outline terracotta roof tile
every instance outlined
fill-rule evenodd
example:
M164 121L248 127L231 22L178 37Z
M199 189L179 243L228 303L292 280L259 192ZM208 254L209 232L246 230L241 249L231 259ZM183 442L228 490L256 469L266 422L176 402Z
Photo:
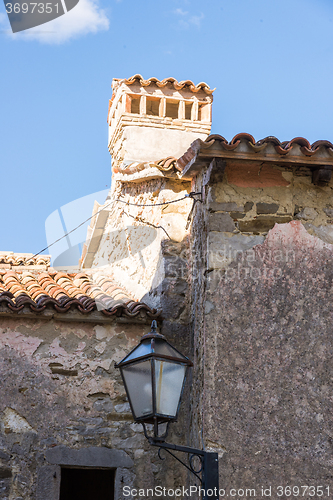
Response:
M106 316L121 315L132 317L137 316L142 310L150 317L156 317L157 313L145 304L134 300L123 288L115 284L110 277L98 274L72 273L57 272L51 268L48 272L19 272L19 267L17 271L0 269L0 306L5 305L10 311L19 312L27 305L32 312L42 312L46 307L50 307L61 313L65 313L73 308L85 314L98 310Z
M160 80L154 77L152 77L146 80L139 74L137 74L128 79L114 79L115 84L117 81L117 86L123 83L130 85L138 81L144 88L152 84L156 84L158 87L162 88L168 85L168 84L172 84L175 90L180 90L184 88L184 87L188 87L191 91L196 93L200 90L202 90L208 94L212 94L215 89L211 89L204 81L196 85L190 80L178 82L175 78L171 77Z
M31 253L20 253L6 252L0 251L0 267L12 268L17 269L18 266L22 266L30 268L36 266L47 269L50 265L50 255L41 255L35 256Z
M277 153L283 155L288 153L296 145L300 146L302 153L310 156L316 153L320 147L328 148L333 157L333 144L326 140L318 140L311 145L308 140L302 137L296 137L289 141L280 142L275 136L269 136L256 142L252 135L245 133L239 133L229 142L223 137L217 134L211 135L204 141L207 146L211 146L213 141L219 142L225 150L233 150L237 148L242 141L245 141L252 145L254 149L259 151L264 149L268 144L272 144L274 146Z
M256 142L252 135L245 133L241 133L234 136L230 143L222 136L217 134L211 135L204 141L200 139L195 140L181 158L177 159L176 168L183 172L187 170L189 165L193 165L198 157L202 158L211 151L220 150L219 156L229 158L246 157L252 160L256 156L261 159L265 159L265 155L267 151L272 160L275 155L277 161L286 161L298 159L299 162L316 163L321 162L326 164L333 162L333 144L326 140L319 140L310 145L309 141L302 137L297 137L289 141L282 142L272 135ZM247 148L247 153L244 152L244 148Z
M135 162L125 165L117 166L119 167L113 166L113 172L128 175L134 174L146 169L154 167L163 172L169 172L176 171L177 165L177 158L170 156L171 157L164 158L155 162L146 162L138 163L140 162Z

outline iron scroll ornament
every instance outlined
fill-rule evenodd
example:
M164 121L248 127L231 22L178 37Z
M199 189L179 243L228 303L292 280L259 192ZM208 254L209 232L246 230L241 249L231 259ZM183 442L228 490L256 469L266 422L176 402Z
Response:
M162 449L164 450L172 456L194 475L199 480L204 491L203 500L219 500L219 478L218 453L208 452L198 449L190 447L173 444L165 442L168 433L169 421L168 423L165 432L162 436L158 436L155 429L155 437L149 436L145 425L146 424L142 423L145 436L151 445L159 448L158 455L161 460L166 459L161 456ZM188 464L186 463L177 456L171 450L180 452L188 455ZM198 458L200 462L200 467L196 468L194 464L194 458Z
M199 480L204 491L203 500L219 500L219 488L218 465L218 453L207 452L203 450L167 443L155 442L151 437L149 441L151 445L159 447L159 450L158 454L161 459L161 450L164 449L191 472ZM189 465L188 465L173 453L170 450L178 451L187 454ZM195 469L193 461L197 456L200 461L200 465L199 469Z

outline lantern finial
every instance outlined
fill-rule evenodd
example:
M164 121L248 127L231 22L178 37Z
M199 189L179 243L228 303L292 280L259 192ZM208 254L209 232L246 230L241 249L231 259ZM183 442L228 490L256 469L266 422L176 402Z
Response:
M156 320L153 320L151 326L151 332L152 334L156 334L157 332L157 324Z
M156 338L164 339L165 337L161 334L157 332L157 321L155 320L153 320L151 324L151 331L143 336L141 340Z

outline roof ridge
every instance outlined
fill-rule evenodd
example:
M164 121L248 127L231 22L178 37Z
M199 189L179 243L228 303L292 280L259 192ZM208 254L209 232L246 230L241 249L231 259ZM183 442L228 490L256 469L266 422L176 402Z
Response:
M17 268L21 266L24 267L28 266L32 268L35 266L43 266L48 269L50 266L51 255L37 255L37 256L32 253L15 253L11 251L0 251L0 266L3 268L8 266L8 268Z
M268 136L258 141L255 141L254 137L247 133L239 133L234 136L229 143L223 136L216 134L210 134L203 142L203 144L211 146L212 141L217 141L223 144L223 146L229 149L231 147L236 148L242 139L249 142L254 146L260 146L271 143L280 154L284 154L284 152L289 152L296 143L300 147L303 154L308 155L315 153L320 147L325 147L333 151L333 143L327 140L317 140L311 144L305 137L296 137L288 141L281 142L279 139L274 136Z
M210 88L209 85L204 82L200 82L200 83L196 85L190 80L179 81L173 77L164 78L162 81L155 77L151 77L145 80L141 74L136 74L131 77L127 79L113 79L117 81L117 86L123 83L127 85L131 85L137 81L139 81L142 86L148 86L154 83L159 87L162 88L169 84L172 84L176 90L180 90L185 87L189 87L192 92L197 92L202 90L208 94L212 94L215 90Z

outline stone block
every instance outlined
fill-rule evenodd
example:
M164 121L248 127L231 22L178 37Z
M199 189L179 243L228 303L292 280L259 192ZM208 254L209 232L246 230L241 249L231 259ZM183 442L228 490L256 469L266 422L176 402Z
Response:
M275 203L263 203L261 202L256 204L257 214L273 214L277 212L279 208L279 205Z
M181 296L176 294L172 297L168 296L167 297L163 296L161 300L161 304L163 312L164 317L172 319L176 319L180 317L185 308L186 304L186 300L184 296Z
M119 413L125 413L130 411L130 407L129 403L125 403L121 404L115 405L115 411Z
M61 469L57 464L52 466L45 466L37 468L37 483L36 500L59 500L60 489Z
M230 212L230 215L234 221L237 220L244 218L246 215L246 213L236 212Z
M11 468L7 467L0 467L0 478L3 479L12 477L12 472Z
M112 445L115 447L124 449L133 450L140 448L142 448L143 443L143 439L145 439L141 434L137 434L135 435L124 439L116 437L112 439ZM114 451L122 451L120 450L111 450Z
M236 212L240 212L244 211L244 206L238 206L238 204L234 202L228 202L222 203L216 202L212 202L208 204L208 210L212 212L232 212L230 211Z
M276 223L280 224L283 223L287 223L292 220L292 216L260 216L255 219L244 221L238 221L238 227L241 232L252 233L256 234L261 233L265 233L272 229Z
M165 240L161 242L162 252L164 256L168 256L180 255L184 249L184 244L169 240Z
M324 210L325 214L330 218L333 218L333 208L331 207L325 207Z
M171 203L163 208L163 214L170 213L177 213L182 214L187 217L188 213L190 212L193 201L189 199L188 198L180 202L175 203ZM177 194L177 199L182 195Z
M214 308L215 307L214 304L211 304L213 303L207 300L205 302L205 314L209 314Z
M214 269L214 270L206 274L206 288L207 296L208 296L213 293L215 293L220 283L222 277L224 276L225 272L223 269Z
M302 209L296 216L297 219L309 220L313 220L314 219L318 216L318 213L314 208L306 207Z
M244 208L245 212L250 212L248 211L252 210L254 203L252 202L247 202L244 204Z
M164 320L162 325L161 334L166 336L169 341L172 337L180 339L181 338L187 338L188 336L188 326L174 322Z
M3 461L8 462L10 460L10 456L6 453L4 451L0 450L0 459Z
M211 213L210 215L209 213L208 227L209 231L229 232L233 232L236 229L234 221L232 219L229 214L225 213Z
M186 280L182 279L177 279L165 278L162 283L162 293L167 296L172 296L176 294L179 295L185 295L186 292L188 288L188 284Z
M96 411L101 412L105 412L109 413L113 411L113 404L108 396L105 398L98 399L94 402L93 406Z
M30 425L24 416L20 415L17 411L7 407L4 411L2 419L5 430L8 434L10 432L19 433L23 433L33 431L32 427Z
M131 467L134 463L127 453L121 450L115 450L104 447L92 447L82 448L78 450L66 447L67 446L58 446L48 450L45 453L45 457L48 462L52 464L56 464L66 466L89 467L104 467L108 468L125 467Z
M254 235L232 234L227 234L211 232L208 239L208 269L224 269L240 254L256 245L263 243L265 237Z
M333 244L333 225L321 226L313 226L315 225L309 223L305 223L304 226L309 233L310 234L315 236L319 238L326 243L331 244Z
M185 260L179 257L175 256L170 256L165 259L164 270L166 279L167 278L180 279L186 277L187 273L187 264Z
M171 239L176 242L182 242L186 235L186 230L185 228L187 220L185 216L177 213L168 213L162 216L161 225L165 230Z
M242 164L238 162L229 161L226 168L226 172L228 183L239 187L250 188L260 188L284 186L288 186L289 182L284 179L282 172L278 170L273 166L267 163L261 164L257 162Z

